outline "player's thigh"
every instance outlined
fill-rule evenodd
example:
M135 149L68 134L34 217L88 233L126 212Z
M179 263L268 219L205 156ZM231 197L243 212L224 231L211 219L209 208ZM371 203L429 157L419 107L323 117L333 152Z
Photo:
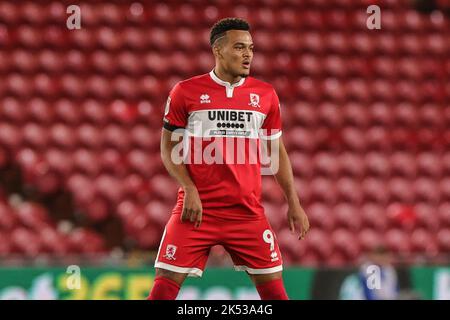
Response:
M181 222L180 215L176 214L171 216L165 228L156 259L155 264L155 268L166 270L173 273L165 273L177 278L181 277L176 275L177 273L186 274L193 276L201 276L205 267L209 254L210 248L216 244L217 232L209 220L205 219L199 228L195 228L193 223L187 221Z
M159 268L155 268L155 277L163 277L171 280L177 283L181 286L186 278L188 274L186 273L181 273L175 272L168 270Z
M267 219L261 219L259 220L249 221L227 222L223 238L225 248L229 253L237 270L243 270L252 275L265 275L280 272L282 269L282 261L281 254L274 231L272 229Z
M247 272L250 278L255 285L259 285L265 283L275 280L282 279L282 272L280 271L278 272L267 274L251 274Z

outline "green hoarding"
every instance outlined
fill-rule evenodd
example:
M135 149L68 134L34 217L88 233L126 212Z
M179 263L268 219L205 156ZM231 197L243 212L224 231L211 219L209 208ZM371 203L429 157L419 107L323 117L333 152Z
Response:
M0 268L0 299L135 299L145 299L153 283L154 275L153 269L133 268L80 268L74 267L69 269L55 268ZM180 292L179 299L258 299L258 295L246 273L225 269L213 268L205 271L202 278L188 278ZM308 299L314 271L310 269L287 269L284 274L287 292L294 299Z
M62 268L0 268L0 299L64 299L68 300L77 299L127 299L138 300L146 298L153 284L154 276L154 268L93 268L72 266L66 269ZM246 299L250 300L258 299L257 292L247 275L243 272L237 272L229 268L209 268L204 273L202 278L188 278L179 294L179 299L230 299L235 300ZM291 299L343 299L342 293L344 288L348 289L348 277L355 273L355 269L328 269L286 268L283 273L286 289ZM402 286L409 287L416 292L421 299L431 299L450 300L450 267L413 267L408 269L401 269Z

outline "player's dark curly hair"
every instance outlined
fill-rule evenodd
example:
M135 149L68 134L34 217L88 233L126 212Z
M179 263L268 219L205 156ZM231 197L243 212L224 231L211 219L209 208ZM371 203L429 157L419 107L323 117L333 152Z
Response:
M210 45L212 46L216 40L224 35L225 35L226 31L233 30L241 30L248 31L250 30L250 26L247 21L244 20L239 18L224 18L215 23L211 29L210 36Z

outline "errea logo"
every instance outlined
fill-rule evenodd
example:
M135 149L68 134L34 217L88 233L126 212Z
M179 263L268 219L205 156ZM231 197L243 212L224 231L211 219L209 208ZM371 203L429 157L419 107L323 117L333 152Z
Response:
M207 103L211 103L210 96L207 94L202 94L200 97L200 103L202 104Z

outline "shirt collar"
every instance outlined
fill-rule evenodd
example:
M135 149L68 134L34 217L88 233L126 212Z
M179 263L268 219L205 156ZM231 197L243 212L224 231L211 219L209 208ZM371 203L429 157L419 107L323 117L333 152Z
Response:
M228 82L224 81L217 77L213 69L209 74L213 81L220 85L230 88L234 88L235 87L240 86L245 82L245 78L243 76L239 82L232 84Z

